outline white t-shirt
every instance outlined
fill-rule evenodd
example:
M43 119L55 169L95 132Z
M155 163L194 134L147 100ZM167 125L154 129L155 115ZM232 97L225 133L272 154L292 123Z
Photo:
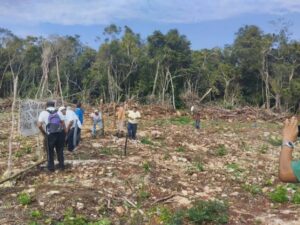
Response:
M72 121L77 121L77 125L81 130L82 125L78 117L74 111L72 110L67 109L66 111L66 115L63 115L60 111L59 114L63 121L64 120L66 127L68 127L69 123ZM75 122L74 122L71 128L74 128L75 126Z
M141 115L139 111L133 112L135 111L129 110L128 113L128 122L133 124L137 124L138 123L138 119L141 118Z
M47 111L43 111L39 114L38 121L39 122L43 123L45 127L48 125L49 117L50 113ZM56 109L52 107L48 107L50 108L48 108L46 109L51 111ZM61 120L65 120L64 119L60 113L58 113L59 116Z
M38 122L42 123L44 129L46 132L46 128L49 122L49 117L50 113L47 111L43 111L39 114L38 121ZM56 109L54 107L50 107L46 109L50 111L52 111ZM63 121L65 119L60 115L59 111L58 114L61 120Z

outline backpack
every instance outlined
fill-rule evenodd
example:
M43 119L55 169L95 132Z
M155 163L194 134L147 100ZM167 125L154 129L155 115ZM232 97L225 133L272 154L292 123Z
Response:
M48 111L49 113L47 128L47 133L51 134L54 133L58 133L62 131L63 130L62 123L61 124L62 120L60 118L58 113L56 109L55 111Z

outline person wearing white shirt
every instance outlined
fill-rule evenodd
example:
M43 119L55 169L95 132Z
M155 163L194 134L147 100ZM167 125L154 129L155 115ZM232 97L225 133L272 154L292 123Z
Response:
M59 109L60 114L63 116L67 129L67 144L68 150L72 152L73 151L75 150L79 143L79 137L82 125L78 117L73 110L69 107L66 108L62 106Z
M128 121L128 135L129 139L131 139L135 140L136 138L137 129L138 121L141 117L141 115L139 111L137 111L137 106L135 106L134 105L133 110L129 110L127 113Z
M64 124L64 119L57 111L55 107L55 103L49 100L46 105L46 110L40 113L38 119L38 127L41 132L45 138L45 145L47 153L47 167L49 171L54 172L54 148L56 151L57 157L59 164L59 169L64 170L64 157L63 153L64 143L64 135L66 131L65 122Z
M90 114L90 116L93 122L92 135L94 137L96 137L97 129L96 127L98 126L100 131L101 131L101 135L105 134L104 133L103 130L103 126L102 113L97 110L94 110L94 113Z

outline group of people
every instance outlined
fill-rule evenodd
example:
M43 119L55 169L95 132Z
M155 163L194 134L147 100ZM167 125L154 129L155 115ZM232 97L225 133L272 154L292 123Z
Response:
M46 109L39 114L38 121L38 128L44 136L46 152L47 152L47 167L49 171L55 171L54 162L54 154L56 150L57 160L58 158L58 168L62 170L65 168L64 161L64 154L63 152L65 145L70 152L76 151L80 141L80 136L84 118L84 111L81 106L81 103L78 103L74 112L71 107L62 106L57 109L54 101L48 101L46 104ZM117 136L120 137L124 136L125 130L126 118L128 123L127 125L128 137L129 139L136 140L138 120L142 117L135 104L132 110L126 111L126 106L118 105L117 104L116 109ZM98 110L93 110L95 111L89 115L93 122L92 132L92 136L96 136L98 126L102 135L104 134L102 113Z
M44 144L46 149L47 155L47 166L48 170L52 172L55 170L54 163L54 152L56 151L57 158L59 163L58 166L59 169L64 170L65 169L64 160L64 155L63 150L66 144L68 150L71 152L75 151L80 141L81 128L82 128L84 112L79 102L76 107L75 112L69 107L62 106L57 109L54 101L48 101L46 104L46 110L42 111L39 115L38 120L38 127L41 132L44 136L45 143Z

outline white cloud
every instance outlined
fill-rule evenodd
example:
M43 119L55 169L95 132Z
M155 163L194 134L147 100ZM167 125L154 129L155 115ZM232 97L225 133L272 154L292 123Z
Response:
M246 13L255 13L282 14L291 12L300 13L300 0L185 0L92 0L0 0L0 19L1 23L31 24L48 23L70 25L80 24L82 25L105 24L113 22L117 20L132 19L161 22L166 23L194 23L203 21L224 19L240 15Z

